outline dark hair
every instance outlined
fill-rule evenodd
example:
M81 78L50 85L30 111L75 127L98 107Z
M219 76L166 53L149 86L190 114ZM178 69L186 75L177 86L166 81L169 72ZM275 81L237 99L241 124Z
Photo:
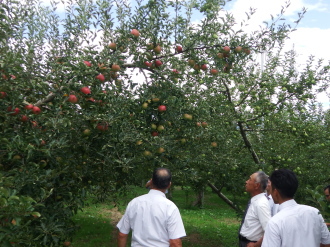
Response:
M281 196L282 198L286 199L293 198L295 193L296 193L298 186L298 180L295 174L295 173L290 170L284 169L278 169L280 170L276 170L271 174L270 178L272 186L272 188L277 190Z
M154 186L158 189L166 189L170 184L172 176L171 177L171 172L166 168L156 168L153 173L152 180Z
M259 172L255 172L257 173L256 180L257 183L260 183L261 187L261 191L264 191L266 189L268 182L268 176L262 171L257 171Z
M330 191L330 185L329 185L325 187L324 186L324 191L328 189L329 193Z

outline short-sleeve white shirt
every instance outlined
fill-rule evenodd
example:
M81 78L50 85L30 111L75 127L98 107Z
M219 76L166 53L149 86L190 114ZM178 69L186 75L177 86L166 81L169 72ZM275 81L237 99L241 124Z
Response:
M172 201L168 200L163 192L151 189L149 193L138 197L132 200L128 205L125 213L117 225L117 227L121 233L128 234L132 229L132 238L131 247L169 247L169 239L177 239L186 236L186 235L182 219L179 211L176 205Z
M248 239L248 240L253 241L258 241L263 235L267 224L271 217L270 207L269 204L268 200L265 196L263 192L251 198L251 203L249 207L245 217L244 222L241 228L240 234Z
M321 243L326 244L330 244L330 235L323 218L318 209L309 206L297 204L293 199L280 204L278 213L274 215L267 225L262 244L262 247L304 247L302 246L311 247L319 247Z

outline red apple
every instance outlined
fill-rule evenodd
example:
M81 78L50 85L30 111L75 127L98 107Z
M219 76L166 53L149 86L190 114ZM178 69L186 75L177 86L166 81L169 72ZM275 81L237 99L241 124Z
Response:
M132 29L131 32L131 34L135 36L135 37L139 37L140 35L139 31L136 29Z
M158 45L154 48L153 49L156 54L160 54L162 49L161 46Z
M6 97L7 96L6 92L0 92L0 99L2 99Z
M67 241L66 240L63 244L63 246L67 246L66 247L71 245L71 242Z
M206 71L208 67L207 64L202 64L201 67L202 70Z
M74 95L69 95L68 99L67 100L72 103L77 103L78 102L78 98Z
M237 46L235 49L236 54L237 53L240 53L242 51L242 47L241 46Z
M202 122L201 124L203 128L206 128L208 126L207 122Z
M86 101L89 101L94 103L95 101L96 100L92 97L88 98L87 97Z
M12 108L10 105L7 109L8 112L10 112L10 115L15 116L15 115L19 114L20 110L19 108L12 109Z
M120 66L116 64L113 64L111 68L113 72L114 71L119 71L120 70Z
M88 61L83 61L84 63L87 67L91 67L92 64Z
M144 63L147 67L151 67L152 65L153 64L147 61Z
M213 147L217 147L217 142L211 142L211 146Z
M108 130L108 124L106 123L98 123L96 127L97 129L104 132L104 131Z
M33 106L32 104L28 104L30 105L26 105L24 108L28 110L32 110Z
M223 53L219 53L218 52L217 57L221 59L224 58L224 54Z
M200 122L196 122L196 126L199 127L201 126L201 123Z
M87 95L87 94L91 94L91 90L87 87L84 87L80 89L81 92Z
M210 72L212 75L217 75L218 74L218 70L216 69L211 69Z
M163 64L162 63L160 60L156 60L155 62L155 66L158 67L159 67Z
M154 137L159 135L160 134L156 131L152 131L151 133L152 137L153 135Z
M180 46L178 46L177 45L176 50L178 53L182 53L183 51L182 47Z
M196 64L193 66L194 70L198 71L199 69L200 71L200 65Z
M12 79L16 79L16 76L14 75L10 75Z
M111 50L116 50L117 46L116 43L111 43L110 42L109 47Z
M172 72L175 74L179 74L179 71L177 69L173 69Z
M224 46L223 49L224 54L225 53L229 53L230 51L230 47L228 46Z
M158 111L161 112L165 112L166 110L166 106L165 105L162 105L158 106Z
M250 53L251 52L249 48L244 48L243 50L246 55L249 55Z
M39 107L35 106L32 108L32 113L37 115L41 113L41 109Z
M105 79L104 75L100 73L100 74L95 77L97 79L101 81L102 82L106 81L105 80Z
M26 122L30 119L25 115L22 115L20 119L21 122Z

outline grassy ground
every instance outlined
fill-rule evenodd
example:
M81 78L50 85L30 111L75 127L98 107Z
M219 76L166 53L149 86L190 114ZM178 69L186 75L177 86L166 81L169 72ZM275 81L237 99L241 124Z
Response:
M210 191L206 191L205 196L205 207L201 209L190 206L195 199L195 195L192 191L176 188L173 192L173 200L179 208L183 219L187 235L183 240L183 247L231 247L237 245L237 233L239 225L239 220L236 216L236 213L228 206L215 194ZM115 226L125 209L125 207L130 200L138 195L147 193L146 189L137 188L133 188L130 194L123 198L121 203L115 207L111 203L95 204L91 204L81 212L75 216L74 221L80 225L80 229L75 236L72 243L72 247L115 247L117 230Z

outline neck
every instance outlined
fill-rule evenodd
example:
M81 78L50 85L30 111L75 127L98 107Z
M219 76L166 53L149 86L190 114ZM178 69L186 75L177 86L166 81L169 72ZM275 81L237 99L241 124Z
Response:
M250 193L251 197L253 197L259 194L264 193L259 191L258 191L254 191Z

